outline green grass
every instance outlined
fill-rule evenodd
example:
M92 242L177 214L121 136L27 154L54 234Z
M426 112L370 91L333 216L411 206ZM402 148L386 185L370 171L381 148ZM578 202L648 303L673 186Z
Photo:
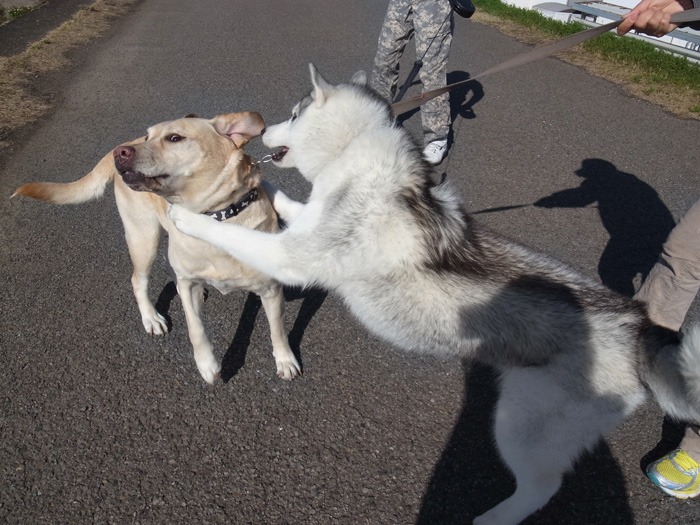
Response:
M694 91L700 91L700 66L684 58L661 52L649 43L608 33L581 44L583 48L601 58L623 65L636 67L640 82L661 83L670 84L680 88L688 88ZM477 8L489 14L538 31L548 36L561 38L586 29L586 26L578 22L566 23L547 18L533 10L519 8L507 5L497 0L474 0Z
M18 7L14 8L10 8L9 11L9 18L12 20L16 19L34 10L34 7Z
M0 6L0 24L2 24L16 19L34 10L36 7L23 7L7 8Z

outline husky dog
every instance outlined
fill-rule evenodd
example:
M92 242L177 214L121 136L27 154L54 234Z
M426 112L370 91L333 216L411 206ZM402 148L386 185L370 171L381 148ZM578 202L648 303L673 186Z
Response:
M649 390L667 414L679 419L700 421L700 328L681 340L678 334L657 326L648 319L643 304L618 295L564 265L489 232L469 216L448 184L434 185L426 162L408 133L393 123L388 104L365 86L364 74L357 74L349 84L331 85L310 65L313 91L294 107L290 120L267 128L262 140L267 147L280 149L272 156L277 166L296 168L313 186L307 204L295 203L279 191L272 192L273 205L290 226L280 233L271 234L220 223L172 205L168 213L178 229L220 247L260 271L288 285L320 285L341 295L352 312L372 331L401 348L418 352L474 358L496 367L502 376L495 420L495 436L502 457L517 479L516 493L475 520L479 524L516 524L547 503L560 487L563 476L580 455L644 402Z

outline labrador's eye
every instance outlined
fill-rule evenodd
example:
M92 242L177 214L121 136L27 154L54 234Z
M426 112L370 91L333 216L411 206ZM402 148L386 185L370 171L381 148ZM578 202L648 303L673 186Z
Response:
M298 118L298 116L297 112L293 112L291 116L291 117L290 121L293 122Z
M166 140L170 142L178 142L185 139L181 136L176 134L171 134L166 137Z

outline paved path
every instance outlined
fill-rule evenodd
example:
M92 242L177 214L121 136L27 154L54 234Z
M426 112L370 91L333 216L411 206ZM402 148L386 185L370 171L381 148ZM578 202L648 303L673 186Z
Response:
M191 524L465 524L511 492L512 482L492 447L489 421L495 390L493 374L481 365L407 355L370 336L352 319L337 298L318 292L290 292L287 319L293 345L301 351L306 375L291 384L276 379L266 325L257 301L239 293L224 297L212 290L206 308L206 322L229 381L210 387L200 379L192 357L181 307L162 259L154 270L153 293L172 320L173 332L163 339L144 335L129 286L130 264L111 190L102 201L75 207L53 207L26 200L0 200L0 302L0 522L14 524L96 523ZM624 293L631 293L654 260L671 225L700 194L697 121L680 120L647 103L626 96L619 87L555 59L548 59L491 78L454 98L454 146L442 167L478 216L496 230L555 255ZM347 79L357 69L370 67L386 2L296 1L146 0L119 21L109 37L76 53L77 68L55 89L56 110L20 142L0 167L0 194L8 197L19 184L33 180L69 181L80 177L114 145L141 134L149 124L195 112L203 116L245 109L259 110L271 124L285 118L295 101L310 88L306 64L312 60L332 82ZM529 524L700 524L700 502L665 498L647 482L639 465L678 437L678 428L663 424L659 412L649 404L585 458L557 496ZM454 80L475 74L527 48L489 27L458 18L450 68ZM268 178L301 199L309 191L298 175L266 167ZM552 194L550 209L527 205ZM415 132L420 126L417 114L405 124ZM265 148L256 140L249 150L261 156Z

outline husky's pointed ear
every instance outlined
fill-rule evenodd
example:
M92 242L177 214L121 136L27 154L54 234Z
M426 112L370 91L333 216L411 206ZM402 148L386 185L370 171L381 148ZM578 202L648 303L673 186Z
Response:
M328 94L332 87L321 75L316 68L313 63L309 63L309 68L314 89L313 97L315 102L316 107L320 108L324 104Z
M249 140L260 135L265 128L265 124L261 115L256 112L244 112L240 113L232 113L215 116L211 121L214 127L219 134L224 135L231 139L238 148L244 146Z
M356 84L363 86L367 86L367 75L365 71L363 70L359 70L353 75L351 79L351 83Z

